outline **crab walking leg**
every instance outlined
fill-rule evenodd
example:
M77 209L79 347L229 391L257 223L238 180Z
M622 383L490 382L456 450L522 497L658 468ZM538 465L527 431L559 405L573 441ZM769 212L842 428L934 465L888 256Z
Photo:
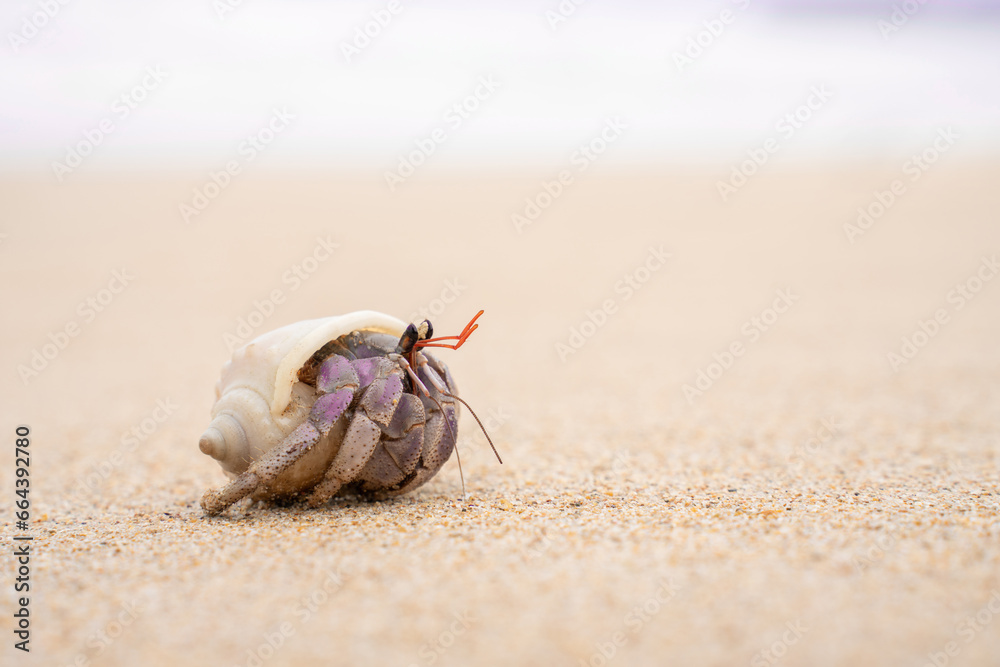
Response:
M419 466L415 469L415 475L399 488L378 495L387 497L405 493L420 486L437 473L450 456L456 445L457 421L457 413L453 403L439 401L434 395L448 393L447 381L439 377L436 371L425 360L421 354L418 366L433 389L429 389L406 360L400 357L395 360L407 373L413 382L415 388L423 394L435 407L426 412L427 418L424 428L424 442Z
M425 415L422 401L412 393L403 393L400 397L400 401L389 425L381 428L383 438L357 479L364 482L364 489L370 492L393 487L402 482L409 473L413 472L419 462L424 440Z
M254 474L248 472L240 475L231 481L223 488L206 492L200 502L201 506L208 515L217 515L234 503L251 494L258 486L260 479Z
M334 424L344 413L351 403L360 384L358 374L348 360L337 355L333 355L320 366L317 378L317 388L325 393L316 400L310 412L309 419L289 434L284 441L255 462L244 472L220 490L210 491L203 496L201 505L208 514L218 514L234 503L254 492L260 485L269 483L296 462L331 431Z
M350 403L354 394L353 389L343 389L318 398L311 411L309 420L292 431L281 444L253 463L247 470L221 489L207 492L201 500L202 507L210 515L218 514L234 503L252 493L260 485L271 481L297 461L328 433Z
M426 441L422 455L422 469L427 471L422 476L418 473L419 485L435 474L443 466L457 445L457 408L453 402L442 400L442 396L451 395L447 380L439 376L438 371L428 363L424 355L418 355L416 373L409 365L404 366L418 388L438 409L429 411L426 427L431 438ZM421 371L433 390L433 394L418 376ZM459 458L459 468L461 472L461 464ZM405 488L414 488L411 484Z
M381 435L381 431L378 426L359 411L352 421L344 437L342 446L325 474L323 479L312 491L307 500L310 506L315 507L328 501L338 492L343 484L350 481L363 469L379 442Z
M379 443L382 435L381 427L389 426L399 404L403 391L401 376L402 370L388 359L382 357L377 363L374 377L369 386L365 388L341 446L326 472L323 479L313 490L308 499L308 504L314 507L326 502L338 492L343 484L353 481L365 467Z
M268 481L268 472L278 470L287 461L286 467L303 455L319 440L319 433L311 423L306 422L294 430L280 445L252 464L248 470L233 479L223 488L207 492L201 499L201 507L210 515L219 514L234 503L249 495L262 483Z
M454 410L444 412L433 412L425 427L424 431L425 436L421 461L415 471L415 475L402 486L385 494L391 496L403 494L421 486L441 469L455 447L455 441L451 434L457 429ZM446 418L453 427L449 429L445 422Z

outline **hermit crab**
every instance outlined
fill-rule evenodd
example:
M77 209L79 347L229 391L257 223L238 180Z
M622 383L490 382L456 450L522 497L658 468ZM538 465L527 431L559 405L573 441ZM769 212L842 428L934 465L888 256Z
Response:
M421 486L437 473L455 449L458 427L458 402L466 405L447 366L423 349L432 347L459 348L477 328L481 310L458 335L433 338L432 323L409 324L375 311L362 311L295 323L262 335L238 350L223 368L210 424L198 442L202 452L217 460L232 480L223 488L206 492L200 503L207 514L216 515L243 498L274 501L295 501L303 498L314 507L337 495L357 494L377 499L402 494Z

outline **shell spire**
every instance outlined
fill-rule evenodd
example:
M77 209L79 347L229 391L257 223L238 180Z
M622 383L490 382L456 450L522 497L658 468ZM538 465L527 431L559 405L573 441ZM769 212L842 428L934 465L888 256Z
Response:
M265 333L235 351L231 360L223 366L220 380L216 387L216 401L212 410L212 421L199 440L200 450L218 461L227 473L239 474L254 460L280 442L304 419L315 400L315 393L311 387L298 382L297 372L316 351L328 342L357 330L366 330L401 336L407 325L397 318L373 311L358 311L343 315L299 322Z

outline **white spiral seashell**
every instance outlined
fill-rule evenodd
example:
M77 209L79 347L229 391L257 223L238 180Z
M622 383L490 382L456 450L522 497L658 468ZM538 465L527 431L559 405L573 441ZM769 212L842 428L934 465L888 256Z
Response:
M212 410L212 422L200 438L199 445L202 452L216 459L228 474L236 475L246 470L250 463L278 444L306 418L316 398L314 389L298 381L297 373L314 353L329 342L357 330L365 330L401 336L407 325L397 318L374 311L357 311L343 315L294 323L261 335L234 352L232 359L223 366L221 378L216 387L216 401ZM303 468L315 468L307 461L303 461Z

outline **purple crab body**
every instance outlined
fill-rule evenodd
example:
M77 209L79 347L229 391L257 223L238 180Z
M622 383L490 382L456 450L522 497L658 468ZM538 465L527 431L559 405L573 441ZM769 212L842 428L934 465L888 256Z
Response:
M303 497L314 507L337 495L351 493L380 498L406 493L424 484L439 471L454 450L457 431L457 388L447 367L425 351L414 350L409 356L399 353L401 340L389 334L359 330L324 344L298 371L297 380L314 390L315 398L306 418L278 444L241 470L224 488L207 492L200 503L208 514L218 514L246 496L258 500L295 500Z

